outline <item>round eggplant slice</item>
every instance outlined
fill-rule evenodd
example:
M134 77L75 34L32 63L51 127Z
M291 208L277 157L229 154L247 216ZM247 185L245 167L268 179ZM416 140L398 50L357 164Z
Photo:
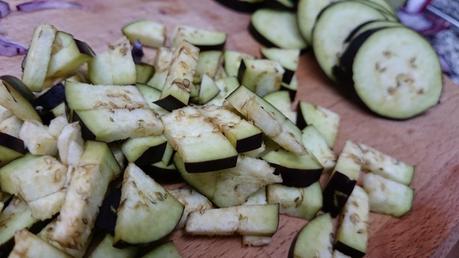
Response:
M280 48L291 49L303 49L307 47L307 44L301 36L298 27L296 19L296 14L288 11L265 9L260 9L253 14L251 18L251 31L253 36L268 46L273 45Z
M338 2L329 6L322 12L317 21L313 33L313 43L314 53L319 64L324 72L330 79L335 80L335 76L333 72L334 68L338 65L339 59L342 53L345 40L352 30L353 31L359 25L368 21L380 19L385 19L381 12L363 3L351 1L346 1L342 2Z
M357 52L352 66L354 85L357 94L370 110L385 117L396 119L406 119L420 114L438 103L442 90L442 75L439 60L435 52L426 40L410 29L399 27L377 31L366 40Z
M332 3L332 0L299 0L297 12L298 25L302 36L307 42L312 43L312 32L317 18L322 10L330 4Z

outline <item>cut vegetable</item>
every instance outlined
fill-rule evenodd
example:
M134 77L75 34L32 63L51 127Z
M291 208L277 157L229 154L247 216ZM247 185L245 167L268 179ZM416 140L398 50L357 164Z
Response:
M132 247L126 248L121 249L113 247L113 238L110 234L106 234L102 241L98 244L95 248L88 256L88 258L108 258L106 257L115 258L130 258L135 257L136 254L138 250L136 247Z
M332 217L336 217L340 213L352 192L355 186L361 170L361 162L360 158L362 154L360 149L357 145L350 141L347 141L341 154L339 157L333 172L323 192L324 200L323 210L330 213Z
M407 186L387 179L381 176L369 173L364 175L363 184L364 189L368 192L370 203L370 209L374 212L391 215L397 217L401 217L410 211L413 204L414 194L414 190Z
M65 199L66 191L65 187L63 189L56 192L40 198L36 200L28 202L28 204L31 210L33 217L41 220L45 220L50 219L60 211L63 203ZM67 176L66 181L70 180Z
M297 69L299 60L300 50L296 49L289 49L267 48L261 48L261 52L264 57L271 60L278 62L285 70L282 80L283 82L288 84L292 82L293 76Z
M83 139L81 135L81 129L79 123L73 123L65 126L62 130L57 140L57 146L60 160L64 164L71 166L76 166L78 163L83 153L84 149L84 143Z
M348 256L342 253L337 250L334 250L333 254L333 258L353 258L350 256Z
M178 222L177 228L182 228L185 226L188 216L192 212L197 211L201 212L208 209L212 208L212 203L204 196L192 189L193 188L185 187L184 188L176 189L170 191L170 194L175 197L178 201L184 205L184 210L179 223Z
M92 83L106 85L123 85L134 84L136 81L136 73L135 64L131 52L131 46L128 40L124 37L110 46L108 51L96 55L89 63L88 74Z
M201 104L205 104L207 103L216 97L220 92L220 90L215 83L209 76L205 75L202 76L200 87L199 90L198 100L197 102Z
M262 158L275 168L275 173L282 175L283 184L288 186L301 187L306 187L311 185L319 180L322 173L323 168L313 157L308 154L298 155L286 151L282 149L270 151L263 155Z
M315 25L313 33L313 41L312 43L317 61L325 73L330 79L335 80L334 69L338 64L341 55L343 50L343 44L346 38L353 29L363 23L372 20L384 19L385 18L381 12L363 3L354 1L341 1L331 5L324 10L318 18Z
M22 229L28 228L38 221L38 219L34 218L30 209L25 202L18 198L14 197L6 207L0 214L0 223L1 227L0 234L0 246L4 246L10 240L11 240L16 232Z
M291 121L291 122L296 123L297 116L296 112L292 110L292 100L288 91L276 91L278 92L273 92L265 96L264 99L278 110Z
M32 91L41 91L43 87L46 77L49 64L51 58L52 46L57 32L55 27L51 25L46 24L42 24L37 27L34 31L33 37L27 54L25 60L23 74L22 79L25 85Z
M165 137L161 135L162 136L151 136L135 138L128 139L122 146L122 150L128 161L136 164L137 166L142 167L161 161L166 149L167 141Z
M183 182L183 180L180 174L174 164L170 164L168 165L163 162L164 161L160 161L155 163L148 166L145 166L141 167L144 172L149 176L159 183L164 184L174 183L178 183Z
M209 76L210 78L214 78L217 73L218 69L221 65L223 61L223 55L222 51L204 51L199 53L199 57L194 76L193 83L197 83L201 82L202 76L205 75Z
M338 133L340 121L340 118L338 114L326 108L319 106L306 102L301 101L298 107L298 112L297 123L298 127L302 129L309 125L314 126L317 130L325 139L328 145L333 149Z
M217 171L210 173L189 173L185 170L183 162L180 156L176 154L174 158L174 162L184 180L208 198L218 207L226 207L243 204L247 199L251 195L262 187L274 183L281 183L282 179L278 176L273 174L275 170L266 162L258 159L240 156L236 167L229 169Z
M170 112L157 105L155 103L160 97L162 92L154 88L150 87L146 85L137 85L138 90L139 90L145 99L150 109L151 109L159 115L161 116Z
M124 243L137 244L148 243L160 239L170 233L178 224L184 209L183 205L152 179L147 176L140 168L131 163L127 168L124 175L120 204L117 211L117 219L115 229L115 235L114 239L115 245L123 245Z
M267 45L274 45L280 48L291 49L302 49L307 47L307 43L303 39L300 34L296 20L296 14L287 11L268 9L258 9L251 17L251 24L253 27L255 36L265 43L271 43Z
M199 29L193 27L187 26L177 26L173 35L173 46L176 47L180 45L184 41L186 41L202 50L217 50L223 48L226 41L226 34L222 32Z
M256 127L251 123L243 119L237 115L230 111L224 108L215 106L206 106L202 108L201 107L200 112L209 119L215 125L222 131L225 136L231 143L239 153L243 152L247 152L261 147L262 143L262 134L261 130Z
M344 207L342 215L340 219L340 225L337 231L334 248L341 252L352 257L363 257L365 254L367 249L368 235L369 211L369 204L368 197L364 190L360 187L356 186L353 191Z
M58 217L53 226L43 233L43 238L59 249L75 257L82 257L89 243L89 237L94 226L100 206L102 202L109 183L114 176L115 172L109 164L118 165L107 145L103 143L89 141L86 143L85 150L78 166L74 172L69 185L63 206ZM107 155L108 152L111 158Z
M303 131L303 143L307 151L326 169L332 169L336 164L337 157L333 150L328 146L326 141L322 135L318 131L314 126L307 126Z
M164 134L168 141L177 152L183 159L185 167L188 172L206 172L229 168L236 166L237 158L237 151L219 130L212 124L194 107L186 107L181 109L176 110L169 114L162 117L165 128Z
M25 96L28 95L22 95L21 91L15 89L14 84L7 83L9 82L2 79L2 83L0 83L0 105L9 110L13 114L22 120L28 120L41 121L41 119L34 108Z
M21 128L23 124L22 120L21 120L14 116L12 116L0 122L0 132L14 137L19 138L19 133Z
M114 234L115 227L116 223L117 215L116 213L120 203L121 195L121 183L116 183L114 186L108 189L105 197L100 207L98 216L96 220L95 226L96 230L108 233L112 235Z
M81 65L85 63L90 60L91 56L85 53L81 53L79 48L72 35L61 31L57 31L54 41L48 68L47 73L48 79L53 78L66 77L75 73Z
M22 139L29 152L35 155L49 155L54 156L57 152L57 138L49 133L49 128L36 121L25 121L21 128L19 132L19 138Z
M311 220L322 207L322 190L319 182L317 182L305 188L296 188L275 184L267 186L267 195L268 203L273 204L278 203L280 208L280 213L296 217L303 218L307 220Z
M33 102L33 106L34 105L36 109L40 107L46 110L52 110L65 102L66 98L65 97L65 88L63 84L61 83L57 83L57 84L53 86L48 90L42 94L37 97Z
M168 242L166 243L161 245L155 248L142 257L143 258L180 258L182 257L173 243L174 242Z
M248 54L236 51L228 51L228 50L224 52L224 64L225 70L228 76L231 77L231 76L236 77L238 76L238 73L241 62L244 59L251 60L249 59L254 59L254 57Z
M125 109L116 109L112 110L108 109L100 109L96 110L77 111L76 113L86 128L95 136L98 141L111 142L124 139L131 137L141 137L151 135L160 135L163 130L163 125L155 113L149 109L135 109L131 110Z
M359 97L373 112L386 117L398 119L406 119L421 114L431 107L438 103L442 89L442 75L439 61L437 55L428 42L416 33L406 28L398 27L380 30L371 35L360 48L355 57L352 69L353 73L354 87Z
M312 43L312 32L317 18L323 9L333 2L332 0L298 0L297 16L297 20L300 32L302 36L308 43Z
M137 64L135 65L136 69L136 83L144 84L148 82L152 77L153 76L155 71L154 67L148 64L140 63L142 64Z
M246 118L251 121L269 137L274 141L287 150L297 154L304 154L306 151L302 143L301 136L301 131L287 118L275 108L267 102L245 87L241 86L234 91L227 97L227 101L240 113Z
M270 236L265 236L247 235L243 235L242 238L242 242L244 246L263 246L268 245L272 242L272 237ZM266 187L262 187L264 188L261 188L256 192L249 196L248 200L243 204L246 205L264 205L268 204L267 200L266 191Z
M392 157L364 144L358 144L362 152L362 169L367 171L384 177L391 180L407 185L409 185L413 178L415 169L414 166L405 163Z
M277 62L269 60L259 59L243 59L239 68L238 75L238 79L241 85L243 85L248 88L262 97L272 92L274 92L280 89L282 79L284 72L284 70L281 65Z
M139 20L134 22L130 23L122 28L123 34L132 42L139 40L143 45L154 48L158 48L164 46L166 39L166 27L159 23L153 21L147 20Z
M232 92L238 88L240 84L239 83L236 77L228 77L226 78L220 79L215 82L216 86L218 87L220 91L218 95L211 100L211 101L207 103L212 105L223 106L224 103L227 96L229 96Z
M210 236L217 235L230 235L234 234L264 236L269 236L273 234L277 231L279 216L279 206L277 205L259 205L239 206L217 209L209 209L202 212L192 212L190 215L186 225L186 231L191 234L196 235L206 235Z
M298 234L290 249L289 257L302 258L313 258L317 257L324 258L332 258L332 251L333 226L332 220L329 214L324 214L315 218L308 223Z
M21 258L25 257L30 258L38 258L42 257L53 258L70 258L70 256L65 253L54 247L45 241L26 230L21 230L16 233L14 239L15 245L12 251L8 257L11 258Z
M155 102L158 105L169 111L177 109L187 105L189 101L190 95L195 90L195 86L193 84L193 78L199 56L199 49L186 42L182 42L177 48L174 53L173 59L169 68L167 77L162 90L161 99Z
M174 58L174 54L172 50L168 48L162 47L160 47L156 55L155 63L154 68L155 66L155 72L153 76L147 83L147 84L156 89L161 90L163 89L168 73L169 68Z
M11 135L0 132L0 167L24 155L27 151L25 147L24 143L21 139L11 136Z

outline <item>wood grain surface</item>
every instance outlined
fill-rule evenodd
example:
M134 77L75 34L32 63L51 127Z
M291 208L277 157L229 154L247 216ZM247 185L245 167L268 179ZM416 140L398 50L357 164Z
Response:
M391 121L376 117L344 96L345 89L342 85L333 86L323 75L312 57L312 53L308 52L301 59L298 75L299 83L299 98L330 108L341 115L342 121L336 150L340 151L345 140L350 139L368 144L416 166L416 172L413 185L416 191L414 207L411 213L401 219L371 214L369 249L367 257L375 258L406 257L420 258L425 257L444 257L459 239L459 113L459 87L454 85L446 79L441 103L425 114L409 121ZM177 23L224 31L229 34L227 49L238 50L258 55L260 46L248 33L249 16L230 10L211 0L113 0L109 1L97 0L80 1L84 10L49 10L25 14L16 12L0 21L0 34L28 45L34 27L42 22L50 23L82 40L87 41L97 52L105 49L107 43L113 41L121 36L120 28L128 22L141 18L146 18L165 23L171 30ZM240 237L211 238L186 236L181 232L174 233L172 238L184 257L286 257L291 242L297 232L307 221L281 216L279 231L274 235L272 244L263 248L242 247ZM0 74L20 75L20 62L23 57L0 57ZM22 1L9 1L12 6Z

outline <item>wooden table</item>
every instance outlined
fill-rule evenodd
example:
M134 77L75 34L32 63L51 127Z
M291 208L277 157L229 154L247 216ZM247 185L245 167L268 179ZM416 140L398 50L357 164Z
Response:
M314 61L310 52L302 56L298 74L299 80L299 98L330 108L341 115L342 122L336 149L340 151L345 140L350 139L368 144L417 166L413 186L417 190L413 211L401 219L394 219L387 216L371 214L369 249L367 257L377 258L404 257L444 257L459 239L459 115L455 113L459 107L459 88L446 80L441 103L424 115L405 122L390 121L373 116L359 106L352 103L343 96L342 92L325 78ZM87 42L97 51L105 50L106 44L121 36L120 28L128 22L142 17L166 23L171 30L176 24L184 24L225 31L229 34L227 49L244 51L259 56L259 44L251 38L246 29L249 22L249 16L225 8L211 0L113 0L109 1L95 0L80 1L85 8L82 10L49 10L25 14L16 12L0 21L0 32L10 38L27 44L36 25L44 22L56 25L59 29L72 33L78 38ZM281 216L279 231L274 235L272 244L262 248L242 248L240 237L213 238L184 236L181 232L174 233L173 239L184 257L285 257L295 234L307 221ZM20 75L20 57L4 58L0 57L0 74ZM21 1L9 1L13 6Z

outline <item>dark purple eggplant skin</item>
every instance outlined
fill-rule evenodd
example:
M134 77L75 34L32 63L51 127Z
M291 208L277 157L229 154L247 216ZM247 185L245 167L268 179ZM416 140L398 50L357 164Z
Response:
M167 143L168 142L165 142L161 144L156 146L153 146L148 149L134 162L137 166L142 167L161 161L162 158L166 149Z
M250 13L255 11L259 8L262 7L262 3L252 3L235 0L217 0L215 1L226 7L233 10L246 13Z
M50 110L65 102L65 87L63 83L59 82L42 95L36 98L33 102L33 106L38 107L36 106L40 106L45 109Z
M184 103L180 101L174 97L170 95L166 97L158 100L154 102L154 103L170 112L174 111L173 110L181 108L187 105L189 103Z
M95 140L96 138L96 137L89 129L84 123L78 115L76 111L72 110L70 112L70 121L73 122L79 122L79 123L81 127L82 138L85 140ZM67 107L69 106L67 105L66 105Z
M96 56L96 55L94 51L86 42L76 39L74 39L75 42L80 52L81 53L89 56L92 57Z
M238 156L236 155L237 156L233 156L221 159L190 163L186 162L184 163L186 171L189 173L195 173L214 172L225 169L232 168L236 166Z
M339 241L337 241L334 246L334 248L344 254L353 258L361 258L365 256L365 253L364 253L345 244Z
M263 142L263 134L261 133L242 139L238 140L236 144L236 149L238 153L241 153L251 151L257 149L261 147Z
M22 81L16 77L9 75L2 75L4 76L0 76L0 80L1 80L5 83L5 85L9 91L11 87L12 88L18 92L22 96L31 103L34 101L35 97L34 95Z
M100 208L98 216L95 224L95 228L101 231L108 233L113 234L115 229L116 221L117 216L116 211L119 205L121 196L121 186L114 186L107 194Z
M270 163L271 166L275 168L275 174L281 175L283 181L282 184L287 186L294 187L307 187L311 185L319 180L322 174L322 169L296 169L284 167L277 164Z
M323 192L323 205L322 210L325 212L329 212L333 218L337 217L341 212L348 199L352 192L356 184L356 181L350 179L344 174L338 171L336 171L331 177L325 188Z
M4 147L8 148L22 154L26 154L27 152L27 150L22 140L11 135L0 132L0 145Z
M154 166L155 165L150 165L146 166L140 167L145 173L159 183L164 184L170 184L179 183L183 182L183 179L180 174L176 169L170 170L172 169L166 169Z
M297 115L296 124L299 129L302 130L307 126L309 125L307 121L306 121L304 116L300 107L300 103L298 103L297 108Z

